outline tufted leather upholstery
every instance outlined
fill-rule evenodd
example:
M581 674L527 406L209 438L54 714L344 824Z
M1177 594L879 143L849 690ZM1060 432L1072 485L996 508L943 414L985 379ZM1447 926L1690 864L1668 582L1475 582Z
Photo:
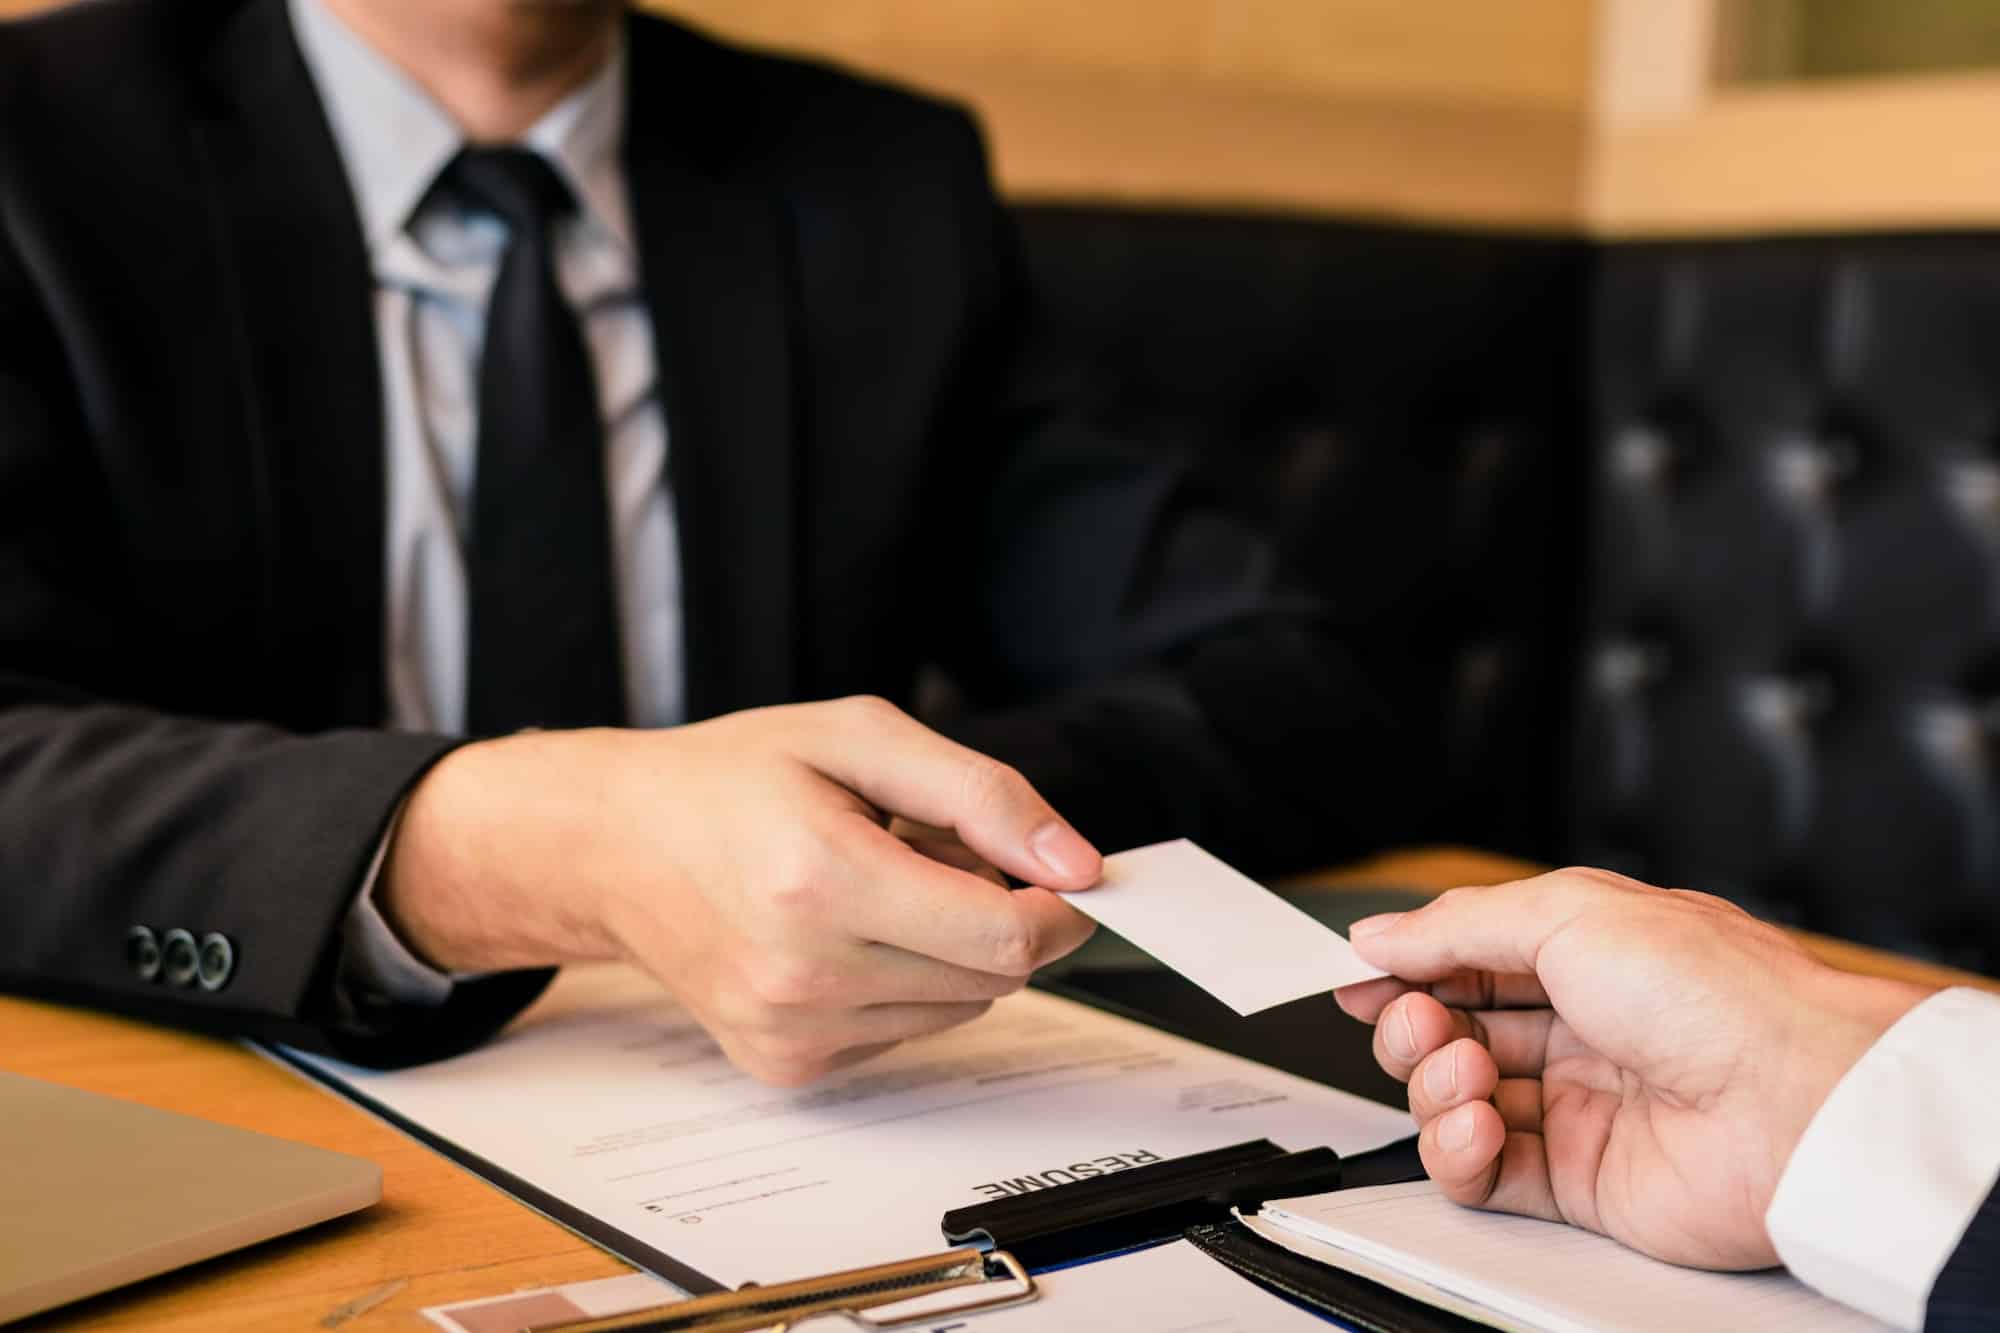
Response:
M1025 246L1053 328L1078 343L1090 368L1093 408L1109 425L1190 457L1230 503L1268 523L1323 588L1403 709L1438 778L1416 836L1617 867L1656 881L1706 887L1789 922L2000 972L2000 804L1991 770L2000 736L2000 236L1863 237L1591 247L1547 238L1236 216L1038 207L1020 210ZM1367 782L1330 758L1329 781Z
M1574 853L1650 877L1710 887L1785 920L2000 971L2000 813L1992 769L2000 712L2000 239L1934 236L1619 247L1606 252L1593 290L1591 560L1572 809Z
M1570 457L1573 432L1559 429L1577 326L1579 251L1564 242L1458 235L1287 219L1041 207L1019 213L1025 248L1050 327L1075 343L1088 366L1092 410L1108 426L1188 457L1233 505L1270 525L1298 564L1316 579L1421 738L1437 776L1420 828L1495 847L1551 848L1560 811L1550 800L1562 751L1551 742L1564 712L1572 593L1564 516L1582 475ZM1328 781L1366 783L1371 776L1329 760Z

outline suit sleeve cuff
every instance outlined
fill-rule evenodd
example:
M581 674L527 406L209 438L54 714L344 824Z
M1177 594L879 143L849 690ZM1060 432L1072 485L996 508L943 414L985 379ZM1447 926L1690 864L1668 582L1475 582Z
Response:
M1969 989L1951 989L1924 1000L1894 1025L1841 1080L1809 1124L1779 1181L1765 1220L1775 1250L1795 1276L1826 1295L1904 1329L1921 1329L1930 1290L2000 1173L2000 1065L1988 1054L2000 1046L2000 997Z
M353 998L366 996L378 1003L431 1007L443 1005L451 996L455 979L423 962L400 939L381 914L374 895L387 854L403 815L400 806L375 850L361 888L343 924L337 976L339 985Z

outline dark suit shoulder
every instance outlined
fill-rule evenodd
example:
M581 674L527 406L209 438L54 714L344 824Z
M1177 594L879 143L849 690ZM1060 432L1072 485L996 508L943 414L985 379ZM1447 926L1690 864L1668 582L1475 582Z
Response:
M932 119L943 115L964 116L963 108L948 99L915 90L879 76L858 72L831 60L757 47L718 38L688 23L655 14L633 14L632 29L634 47L671 57L680 66L703 71L712 91L721 92L732 83L775 112L792 113L803 107L882 118Z
M114 79L140 69L178 72L192 53L198 52L231 14L242 8L245 0L86 0L26 16L0 20L0 60L15 71L43 76L37 92L80 95L115 90Z
M86 0L20 16L0 19L0 57L16 63L82 61L93 45L101 44L113 51L137 41L157 40L166 21L165 7L154 0Z
M190 76L217 29L243 6L242 0L90 0L27 17L0 22L0 95L7 112L0 116L0 139L65 151L87 148L101 153L135 132L142 139L187 109Z
M707 147L727 160L777 162L792 167L819 165L852 169L891 165L902 171L918 164L964 166L966 157L980 153L973 117L963 105L825 60L726 42L676 20L636 14L630 22L634 81L671 69L679 77L677 98L660 98L649 110L652 115L697 118L714 134ZM673 134L683 126L650 120L633 132Z

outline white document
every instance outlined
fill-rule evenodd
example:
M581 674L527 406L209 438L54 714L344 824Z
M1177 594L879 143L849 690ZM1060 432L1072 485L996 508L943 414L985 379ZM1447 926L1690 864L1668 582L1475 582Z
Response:
M1890 1327L1820 1295L1783 1272L1721 1273L1682 1268L1643 1256L1604 1236L1560 1224L1462 1208L1446 1199L1430 1181L1343 1191L1267 1203L1254 1220L1259 1233L1285 1244L1284 1232L1318 1244L1298 1251L1419 1294L1397 1274L1458 1299L1439 1303L1502 1328L1569 1333L1681 1333L1685 1330L1758 1330L1762 1333L1872 1333Z
M683 1285L767 1283L945 1250L939 1222L946 1210L1262 1137L1293 1151L1326 1144L1345 1155L1380 1146L1410 1133L1408 1114L1040 992L1008 996L972 1024L908 1044L802 1090L769 1089L735 1070L705 1032L650 979L626 967L567 968L543 998L489 1046L456 1058L402 1071L371 1071L295 1051L289 1057L611 1229L613 1249Z
M1106 856L1102 882L1091 890L1065 895L1065 900L1244 1015L1385 974L1361 959L1346 939L1191 842L1183 838Z

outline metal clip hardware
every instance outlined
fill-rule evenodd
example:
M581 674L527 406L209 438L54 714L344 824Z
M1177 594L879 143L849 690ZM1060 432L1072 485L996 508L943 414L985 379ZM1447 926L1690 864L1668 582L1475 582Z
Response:
M966 1248L933 1255L764 1286L754 1285L615 1316L530 1325L522 1333L750 1333L754 1330L788 1330L807 1319L836 1314L865 1329L885 1330L1028 1303L1038 1298L1036 1282L1010 1253ZM963 1290L969 1298L956 1304L928 1303L918 1312L878 1319L868 1311L940 1293ZM981 1289L1005 1286L998 1294Z

